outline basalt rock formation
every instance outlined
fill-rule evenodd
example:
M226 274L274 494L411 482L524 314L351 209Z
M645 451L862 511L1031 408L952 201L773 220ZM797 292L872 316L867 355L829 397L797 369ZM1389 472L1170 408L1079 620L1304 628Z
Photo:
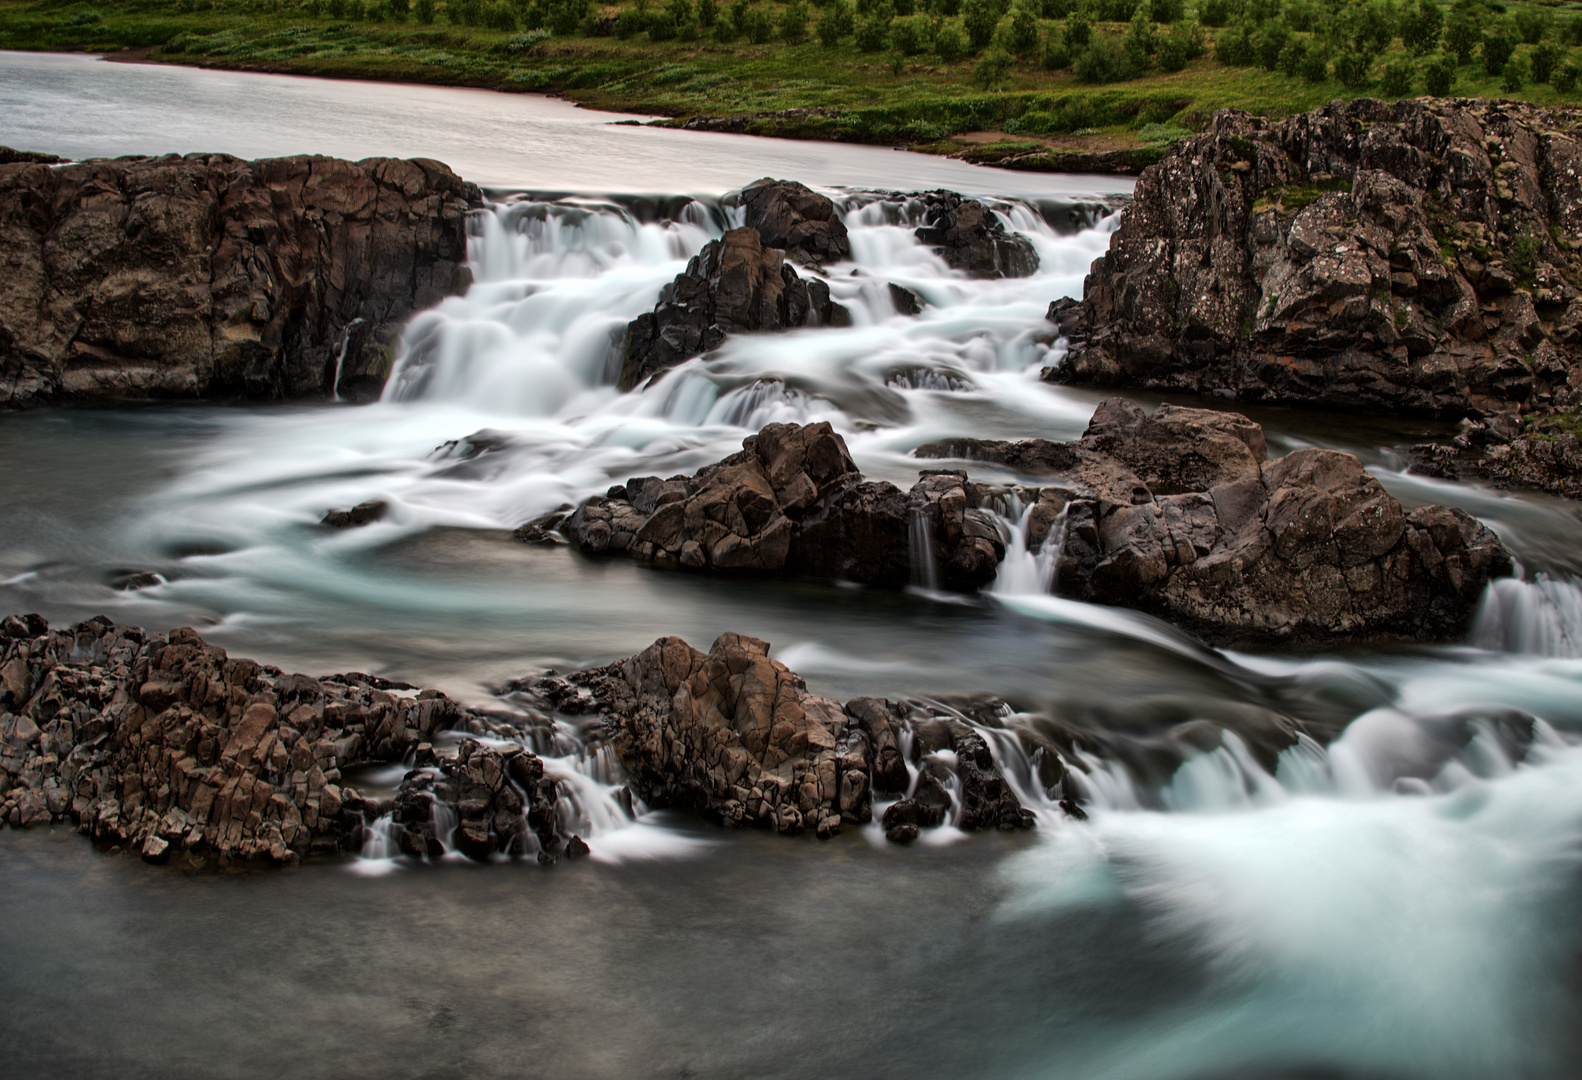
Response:
M936 567L940 583L952 589L975 590L993 579L1005 548L998 529L961 472L932 472L906 493L888 483L863 481L842 439L826 422L807 426L772 424L745 440L742 451L689 477L638 477L577 508L559 528L586 554L627 553L646 560L695 570L774 572L898 588L914 580L931 584L920 574L925 566Z
M262 399L376 396L387 372L395 335L407 316L467 287L465 214L481 200L478 190L435 161L372 159L354 163L320 156L247 161L223 155L169 156L49 164L0 163L0 403L13 408L72 399L243 397Z
M1137 386L1218 395L1232 400L1374 409L1459 417L1516 408L1525 411L1575 408L1582 400L1582 274L1582 113L1517 103L1423 99L1394 104L1359 98L1274 123L1235 111L1220 111L1202 134L1179 142L1142 176L1105 256L1094 262L1080 301L1057 301L1049 310L1071 347L1045 378L1077 384Z
M460 821L456 846L476 858L493 851L523 854L525 828L531 825L548 857L581 844L560 834L554 814L556 792L532 754L488 750L464 740L455 758L435 756L430 742L445 730L493 731L488 719L431 690L418 692L371 676L350 674L315 679L232 657L184 627L162 636L96 619L53 631L36 615L0 621L0 821L20 827L68 820L100 842L123 846L157 862L177 850L221 859L293 863L309 854L358 851L371 821L393 809L389 803L363 797L344 783L343 772L359 765L417 760L394 805L400 847L414 854L433 853L432 802L437 796ZM428 814L425 834L414 808Z
M933 246L951 267L980 278L1026 277L1036 272L1039 260L1029 240L1006 230L989 208L982 203L948 191L933 191L920 196L927 205L927 224L914 230L919 242Z
M627 771L630 792L651 807L689 808L730 827L756 825L787 834L810 830L826 838L842 827L872 820L874 795L906 795L911 783L898 736L910 729L913 753L921 771L916 791L887 807L882 821L891 840L906 841L951 819L951 778L958 779L961 803L952 823L965 830L1030 828L1035 822L997 767L985 739L957 715L937 704L858 698L843 705L810 693L801 679L768 655L768 643L731 632L720 637L705 655L678 638L663 638L633 657L568 676L541 679L530 685L554 710L603 716L606 733Z
M1511 559L1494 533L1461 510L1429 505L1407 513L1350 454L1309 448L1269 461L1261 428L1240 415L1162 405L1151 417L1130 402L1114 399L1101 403L1082 439L1070 444L960 440L919 447L918 456L991 461L1051 476L1048 486L1021 491L1021 502L1031 506L1029 547L1058 543L1055 591L1075 598L1147 611L1213 642L1230 645L1314 647L1371 639L1438 641L1461 637L1489 579L1511 573Z
M763 178L744 188L741 194L741 204L746 214L746 225L756 230L767 247L785 250L788 257L815 265L838 261L849 257L851 252L847 229L832 201L797 182Z
M1582 439L1578 439L1579 426L1577 414L1524 419L1513 412L1492 414L1480 420L1464 420L1461 433L1447 443L1424 443L1411 448L1412 471L1446 479L1475 480L1501 487L1530 488L1569 498L1582 498Z
M770 331L845 321L845 310L831 301L828 284L817 278L803 279L786 260L784 250L766 245L757 229L747 226L727 231L720 239L709 242L662 294L653 312L642 314L628 326L619 387L629 391L650 377L720 345L728 334L755 331Z

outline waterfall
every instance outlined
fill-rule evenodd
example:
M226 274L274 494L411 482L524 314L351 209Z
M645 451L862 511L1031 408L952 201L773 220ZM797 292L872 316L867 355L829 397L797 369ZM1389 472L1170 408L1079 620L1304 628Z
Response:
M940 580L936 563L932 533L932 522L925 508L915 507L909 511L909 559L911 571L911 585L932 592L939 592Z

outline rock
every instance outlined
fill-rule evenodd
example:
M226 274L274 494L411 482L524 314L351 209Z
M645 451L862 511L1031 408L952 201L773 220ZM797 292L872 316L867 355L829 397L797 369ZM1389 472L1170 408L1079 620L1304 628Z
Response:
M49 154L37 152L16 150L5 146L0 146L0 165L7 165L23 163L34 163L48 165L55 165L64 163L63 159Z
M13 408L76 399L243 397L268 399L376 396L387 372L394 338L406 317L467 286L465 217L482 196L436 161L376 159L355 162L309 156L247 162L222 154L91 160L56 167L29 161L0 164L0 243L9 261L0 289L0 404Z
M1259 426L1236 414L1162 406L1150 416L1128 401L1102 401L1081 441L1061 445L961 440L918 448L921 457L949 456L1046 465L1053 485L1037 490L1032 543L1059 542L1055 591L1078 599L1148 611L1219 645L1323 647L1350 640L1450 641L1462 636L1489 579L1511 573L1511 559L1493 532L1462 511L1430 505L1407 513L1351 455L1329 450L1302 450L1270 462Z
M292 863L311 853L339 853L360 849L367 821L387 811L341 783L342 770L370 763L416 760L423 766L404 782L392 813L409 824L415 805L433 821L432 805L411 782L414 775L451 786L450 806L463 826L457 845L477 858L491 851L524 852L530 823L540 849L559 849L553 783L543 780L541 761L520 748L488 749L463 739L454 757L437 757L430 746L434 734L447 729L490 730L487 718L463 709L435 690L398 696L399 684L354 673L315 679L229 656L182 627L165 637L97 619L54 631L35 616L6 618L0 644L0 672L23 673L35 690L16 715L0 710L7 775L37 776L37 785L19 793L8 821L17 827L69 820L98 841L141 852L150 862L165 859L175 847L228 860ZM418 854L434 853L421 837Z
M797 182L763 178L741 190L741 203L746 213L746 224L757 231L766 247L783 249L787 256L816 266L850 257L850 245L846 227L832 201Z
M326 512L320 523L329 527L339 529L354 527L381 520L385 517L389 508L384 500L374 500L359 504L348 510L331 510Z
M1176 143L1159 163L1144 171L1105 256L1094 262L1079 302L1056 302L1049 314L1070 341L1069 352L1044 375L1054 381L1211 394L1240 401L1461 416L1509 410L1575 409L1582 399L1582 256L1568 238L1582 233L1582 127L1576 113L1519 103L1421 99L1394 104L1357 98L1277 122L1222 110L1203 133Z
M927 224L914 230L919 242L933 246L951 267L979 278L1028 277L1037 271L1038 258L1030 242L1024 237L1007 231L988 207L979 202L949 191L934 191L919 196L927 205Z
M567 841L559 832L555 803L558 793L554 780L545 778L541 760L517 747L497 751L469 738L459 742L455 756L436 759L431 767L410 771L401 783L392 812L392 834L401 852L417 858L437 858L445 852L447 839L453 841L455 848L474 861L486 861L497 854L518 857L535 853L548 862L566 851ZM436 834L437 806L446 810L446 818L456 823L451 838ZM586 844L574 838L585 854Z
M807 426L772 424L744 441L742 451L689 477L639 477L576 509L560 530L586 554L624 553L665 565L730 572L771 572L892 587L904 586L915 578L913 546L928 564L941 568L944 587L971 590L992 580L1005 549L993 520L978 503L978 488L964 484L964 474L928 474L907 494L887 483L864 482L842 439L826 422Z
M915 316L921 314L922 304L921 297L914 291L894 283L888 283L888 289L891 300L898 314L908 316Z
M1525 427L1509 414L1496 414L1486 422L1464 422L1464 432L1449 443L1425 443L1411 448L1412 471L1435 477L1480 481L1499 487L1529 488L1568 498L1582 498L1582 442L1576 433L1582 428L1576 415L1529 419Z
M805 280L785 261L785 250L767 245L756 229L746 226L728 231L718 240L710 241L663 293L653 312L642 314L628 326L619 387L628 391L653 376L717 346L731 333L770 331L847 321L845 310L830 300L828 285L818 277Z
M627 772L630 792L650 807L688 808L728 827L756 826L787 834L812 829L821 839L871 819L870 791L905 792L910 778L898 750L897 731L916 734L919 724L947 732L942 749L955 748L954 767L942 756L919 756L921 775L914 794L887 808L882 823L891 838L903 842L952 819L951 785L963 791L963 811L953 823L964 829L1029 828L1035 824L1001 774L983 737L958 717L938 717L927 703L856 699L844 706L809 692L800 677L769 657L767 642L727 632L704 655L679 638L662 638L638 655L598 668L533 681L525 687L546 705L575 700L603 716L606 734Z

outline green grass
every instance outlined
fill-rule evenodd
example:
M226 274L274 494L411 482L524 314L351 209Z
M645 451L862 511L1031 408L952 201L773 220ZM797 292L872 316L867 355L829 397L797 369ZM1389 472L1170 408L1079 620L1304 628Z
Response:
M1204 30L1207 52L1170 73L1162 56L1124 51L1128 23L1098 20L1117 0L1074 0L1091 6L1093 38L1131 58L1107 74L1133 76L1101 85L1083 82L1072 68L1095 74L1080 63L1050 71L1037 61L1046 46L1064 41L1066 19L1037 19L1039 45L1005 69L982 61L1000 45L945 62L934 50L860 52L850 34L828 48L810 33L827 7L812 7L809 39L795 45L773 38L754 44L739 35L725 41L689 20L676 37L654 30L621 37L612 32L620 16L652 18L665 9L648 0L575 8L583 0L447 0L427 25L401 0L121 0L92 4L74 0L0 0L0 48L36 50L147 50L152 59L233 69L552 92L592 107L673 117L747 117L748 132L802 138L905 144L946 154L970 150L974 160L1016 160L1023 168L1058 167L1061 153L1123 151L1145 165L1223 106L1273 116L1290 115L1333 100L1373 92L1389 64L1410 58L1398 37L1372 59L1373 86L1343 87L1329 68L1320 82L1256 66L1229 65L1214 59L1217 39L1239 33L1232 27ZM1487 74L1476 55L1457 72L1452 92L1459 96L1505 96L1549 104L1576 103L1578 94L1528 80L1520 93L1501 89L1507 77ZM1552 9L1559 21L1548 39L1564 43L1555 71L1582 61L1567 19L1582 19L1582 3ZM1481 10L1479 25L1495 27L1539 6L1495 2ZM1265 20L1248 28L1268 28L1279 0L1231 0ZM931 35L941 28L962 29L963 18L919 15L913 21ZM1298 4L1325 3L1345 15L1362 0L1287 0L1287 14L1298 23ZM778 25L788 6L778 0L759 0L740 9L764 12ZM968 145L956 137L981 131L1006 133L1006 142ZM1340 16L1325 15L1296 39L1319 45L1319 29ZM1531 71L1535 45L1521 44L1515 57ZM1013 18L1001 18L997 41L1009 47ZM1281 198L1286 209L1314 192L1289 190ZM1073 6L1073 0L1038 0L1048 10ZM1413 93L1423 90L1420 58Z

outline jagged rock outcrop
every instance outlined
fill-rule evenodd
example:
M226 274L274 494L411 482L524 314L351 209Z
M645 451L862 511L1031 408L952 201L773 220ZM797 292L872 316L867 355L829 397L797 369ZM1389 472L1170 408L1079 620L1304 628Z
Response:
M1517 408L1524 411L1575 408L1582 398L1582 261L1574 241L1582 232L1582 113L1510 102L1422 99L1394 104L1359 98L1277 122L1222 110L1203 133L1175 144L1161 162L1144 171L1105 256L1094 262L1080 301L1058 301L1049 312L1070 340L1070 351L1045 377L1074 384L1125 385L1217 395L1228 399L1460 416Z
M627 553L646 560L693 569L772 572L898 588L914 581L932 585L921 573L926 566L935 567L944 586L969 591L992 581L1005 547L991 515L979 505L978 490L957 472L929 472L907 493L888 483L863 481L842 439L826 422L812 425L772 424L745 440L742 451L689 477L638 477L577 508L559 527L585 554Z
M756 230L767 247L783 249L788 257L817 266L847 258L851 252L847 229L832 201L799 183L765 177L742 189L741 204L745 211L747 225Z
M1022 493L1023 504L1031 502L1030 547L1059 543L1055 591L1075 598L1147 611L1213 642L1239 646L1317 647L1369 639L1452 640L1462 635L1489 579L1511 573L1511 558L1492 531L1461 510L1429 505L1407 513L1350 454L1309 448L1269 461L1261 428L1240 415L1162 405L1151 417L1129 402L1113 398L1101 403L1081 441L1061 444L959 440L919 447L919 456L1038 464L1053 482Z
M785 250L766 245L756 228L745 226L728 231L718 240L710 241L663 293L653 312L642 314L628 326L619 386L628 391L652 376L718 346L731 333L769 331L842 322L847 317L844 309L831 301L828 284L819 278L803 279L785 259Z
M607 734L628 774L630 792L649 806L686 808L731 827L756 825L787 834L810 830L823 837L873 818L873 794L906 794L911 783L897 735L911 729L914 756L928 781L886 810L883 823L892 840L914 839L919 828L952 823L965 830L1029 828L1035 823L999 770L984 738L964 721L926 703L860 698L843 705L810 693L800 678L769 656L767 642L727 632L704 655L679 638L663 638L633 657L568 676L538 680L532 688L555 709L603 715ZM952 774L959 778L961 810L952 821L949 787ZM953 763L936 753L953 750Z
M184 627L162 636L96 619L53 631L36 615L0 621L0 821L19 827L69 820L99 842L120 845L158 861L177 849L217 858L292 863L311 853L357 851L372 820L392 808L345 785L343 773L361 764L417 759L433 768L409 773L398 802L410 808L424 801L416 788L441 789L461 823L456 845L469 855L523 851L522 832L509 820L513 810L538 832L541 851L565 849L553 813L555 795L532 754L486 751L464 740L456 758L436 758L429 744L437 733L452 729L491 731L486 718L460 707L436 690L420 691L361 673L312 678L232 657ZM497 766L516 786L495 784Z
M1037 272L1038 258L1030 242L1024 237L1007 231L990 209L981 202L947 191L934 191L920 196L927 205L927 223L914 231L919 242L933 246L951 267L980 278L1025 277Z
M1492 414L1479 421L1463 420L1463 431L1450 441L1422 443L1411 448L1412 471L1441 478L1487 482L1496 486L1534 489L1569 498L1582 498L1582 441L1577 436L1582 427L1576 414L1524 419L1512 412Z
M85 161L56 167L28 162L0 164L0 405L18 407L71 399L242 397L268 399L375 395L388 370L394 338L407 316L465 288L471 278L466 266L465 214L481 200L478 190L435 161L374 159L357 162L309 156L249 162L223 155L172 156Z

